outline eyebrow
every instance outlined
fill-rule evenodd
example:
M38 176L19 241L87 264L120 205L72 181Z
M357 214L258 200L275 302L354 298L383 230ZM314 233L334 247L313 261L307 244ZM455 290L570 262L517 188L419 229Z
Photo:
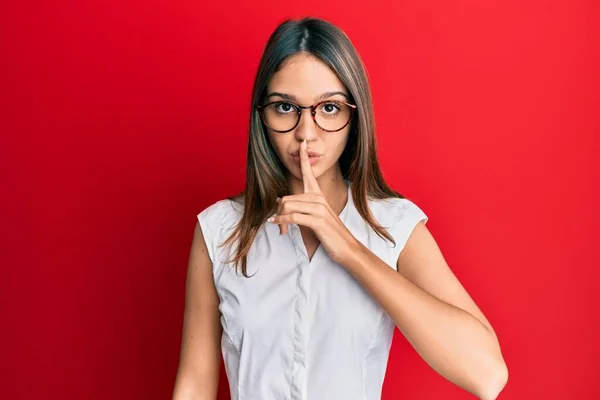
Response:
M274 92L270 92L266 97L267 99L274 96L277 96L288 100L297 102L298 100L296 96L292 94L288 93ZM348 95L341 91L332 91L328 92L325 92L314 99L318 101L332 97L336 95L341 95L348 99Z

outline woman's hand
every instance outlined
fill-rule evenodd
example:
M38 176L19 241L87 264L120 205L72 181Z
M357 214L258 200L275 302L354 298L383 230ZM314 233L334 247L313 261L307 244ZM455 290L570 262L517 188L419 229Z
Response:
M358 248L358 241L345 226L336 213L332 210L320 188L311 166L307 151L306 140L301 143L300 150L300 159L301 169L304 186L304 193L295 195L284 196L280 199L277 213L267 221L280 225L281 234L285 234L287 230L287 224L296 224L308 227L313 231L332 260L340 264L350 257L354 249Z

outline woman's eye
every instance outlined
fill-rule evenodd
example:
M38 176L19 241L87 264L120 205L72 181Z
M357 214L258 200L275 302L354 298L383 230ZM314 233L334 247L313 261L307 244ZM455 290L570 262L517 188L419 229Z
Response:
M334 114L338 112L339 112L340 108L336 103L327 103L323 105L322 104L321 109L327 114Z
M280 103L276 104L276 111L280 113L289 113L293 111L294 111L294 107L291 104L287 103Z

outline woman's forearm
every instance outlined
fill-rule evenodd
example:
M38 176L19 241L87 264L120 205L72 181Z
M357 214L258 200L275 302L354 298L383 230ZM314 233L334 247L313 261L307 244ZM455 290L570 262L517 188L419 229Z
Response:
M414 284L388 265L368 249L361 245L353 254L344 265L389 315L421 357L436 371L447 379L482 399L495 399L507 380L507 372L495 334L471 314L431 295Z

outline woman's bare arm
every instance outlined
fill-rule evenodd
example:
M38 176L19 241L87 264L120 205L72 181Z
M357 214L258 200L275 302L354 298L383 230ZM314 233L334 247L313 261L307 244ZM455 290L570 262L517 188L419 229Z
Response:
M508 381L508 370L502 355L498 339L491 325L451 270L435 240L422 220L411 233L397 260L397 272L358 241L357 250L348 254L348 261L342 263L382 306L421 357L439 374L483 400L495 400Z
M196 223L190 254L187 273L184 318L180 359L173 395L173 400L215 400L217 395L221 357L220 339L221 335L220 314L218 308L219 301L212 274L212 265L200 225Z

